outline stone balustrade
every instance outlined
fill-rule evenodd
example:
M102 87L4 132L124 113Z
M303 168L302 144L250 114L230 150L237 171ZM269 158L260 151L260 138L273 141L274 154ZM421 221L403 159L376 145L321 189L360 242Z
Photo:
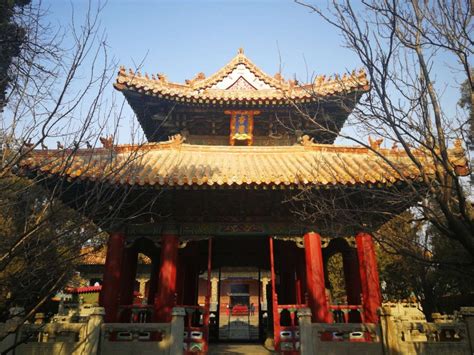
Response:
M104 310L100 306L90 310L88 317L82 317L83 322L77 323L58 321L54 323L41 324L41 322L21 325L16 332L11 334L0 343L0 353L23 355L44 354L67 355L84 354L97 355L143 353L151 353L161 355L182 354L183 350L184 319L185 313L183 308L173 308L171 323L103 323Z
M462 307L457 318L442 316L435 316L435 322L427 322L418 304L385 304L380 310L380 324L354 323L334 323L330 324L318 323L311 323L311 313L309 309L300 310L298 314L300 330L301 354L315 354L319 353L336 354L385 354L389 355L418 354L441 355L445 354L466 355L474 353L474 307Z
M282 331L291 331L298 335L297 341L288 341L292 346L293 353L298 347L295 342L299 342L299 350L302 355L322 353L333 354L382 354L386 355L423 354L437 355L448 354L473 354L474 324L474 307L463 307L456 317L435 317L436 322L427 322L422 313L416 305L408 304L386 304L380 310L380 324L354 323L311 323L311 311L307 308L297 308L290 305L278 307L280 312L290 312L291 323L286 328L282 326ZM171 323L103 323L103 308L95 307L88 310L88 316L78 318L85 321L76 323L59 321L62 318L55 318L57 322L44 324L41 317L37 317L35 324L25 324L0 343L0 353L25 355L40 354L90 354L94 355L142 353L163 354L183 354L183 344L189 345L184 338L185 331L193 330L184 326L185 309L177 307L173 309ZM19 345L13 350L14 342Z

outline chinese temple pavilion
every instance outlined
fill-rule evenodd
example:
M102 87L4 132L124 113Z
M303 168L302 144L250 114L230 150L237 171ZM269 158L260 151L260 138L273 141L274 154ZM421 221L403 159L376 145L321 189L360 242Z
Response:
M268 334L273 334L276 349L298 349L295 315L301 307L310 307L313 323L350 322L377 323L381 296L373 239L368 231L383 222L365 212L357 225L347 221L342 213L328 216L329 220L303 221L292 212L299 204L289 202L301 189L320 189L336 196L351 192L350 196L362 206L369 204L401 211L408 206L390 206L382 199L375 200L369 189L377 191L400 187L409 179L417 181L417 170L405 153L393 149L339 146L333 144L337 134L362 95L371 88L363 70L331 78L320 76L308 84L284 79L280 73L269 77L240 51L225 67L208 77L201 73L182 84L171 82L162 74L148 76L121 67L114 87L123 94L137 116L149 143L138 145L115 145L112 139L103 139L104 147L78 150L70 162L59 159L61 151L35 151L23 164L23 169L31 176L43 176L47 181L65 177L64 187L71 186L61 197L72 207L85 204L88 189L99 182L108 186L118 198L124 199L115 221L110 227L100 302L106 312L106 322L170 322L172 309L176 304L186 308L185 349L190 351L206 350L208 341L265 340ZM327 260L336 253L342 253L347 301L335 306L328 291ZM138 253L146 255L151 261L149 280L141 304L133 304ZM388 157L400 169L395 169L383 157ZM90 218L101 219L100 213Z

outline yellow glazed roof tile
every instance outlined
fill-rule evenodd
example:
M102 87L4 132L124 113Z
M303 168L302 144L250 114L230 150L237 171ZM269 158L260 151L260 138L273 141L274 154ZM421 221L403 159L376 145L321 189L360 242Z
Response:
M416 179L421 175L416 167L404 152L387 149L379 149L376 154L366 148L316 144L306 145L268 147L254 146L250 147L234 146L201 146L170 142L150 143L139 146L127 145L96 149L79 150L71 159L64 159L67 150L33 151L21 164L23 169L40 174L66 177L71 179L99 181L117 184L169 187L192 186L211 186L236 187L248 185L268 186L311 185L323 186L394 183L405 178ZM462 176L468 172L467 161L456 148L450 150L454 167ZM422 161L427 172L434 172L434 166L421 150L417 150L413 153ZM395 167L390 166L384 158L385 156Z
M369 90L369 83L363 70L340 76L327 77L323 75L317 76L313 82L304 84L299 83L295 80L286 80L278 73L273 77L265 73L252 62L239 50L238 54L226 65L208 78L201 73L191 80L187 80L185 84L169 82L164 75L142 76L139 71L127 70L123 67L120 68L114 87L120 91L133 91L162 99L191 104L237 104L274 105L287 104L291 102L310 103L321 98L358 92L365 92ZM254 76L264 86L257 89L248 84L249 87L235 89L231 87L219 86L237 68L244 68Z

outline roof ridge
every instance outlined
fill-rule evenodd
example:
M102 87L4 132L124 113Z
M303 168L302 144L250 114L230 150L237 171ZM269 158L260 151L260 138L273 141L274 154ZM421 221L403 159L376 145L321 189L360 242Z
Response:
M127 70L121 65L114 87L120 91L133 91L143 94L157 97L159 99L170 100L187 104L220 104L224 105L248 103L255 105L284 105L294 102L304 104L315 102L321 98L356 92L362 93L368 91L370 87L364 70L355 71L339 76L317 76L313 82L308 84L300 84L295 81L286 81L280 76L279 81L266 74L240 52L231 62L207 79L199 79L197 85L193 82L197 79L189 80L184 84L169 82L164 74L148 76L148 74L142 75L139 71ZM274 89L242 90L210 89L214 84L224 79L228 73L242 61L246 61L255 68L254 75L258 78Z
M139 150L143 150L150 151L154 150L173 149L201 152L224 152L228 153L233 152L237 153L242 152L246 152L265 153L269 152L282 153L286 152L293 153L296 151L321 151L331 153L353 153L366 154L369 152L369 148L362 146L356 146L312 143L311 145L305 145L297 144L286 146L241 146L219 145L201 145L184 143L181 137L171 137L170 141L158 142L151 142L138 145L129 144L117 145L113 148L116 153L124 153L128 151Z
M207 89L223 80L226 76L236 69L238 65L243 64L258 78L267 84L273 87L278 90L282 90L283 88L282 83L283 79L280 74L280 81L271 76L266 73L251 61L244 53L243 49L241 47L236 55L225 65L220 69L213 74L206 78L196 81L196 85L192 85L193 89L198 90Z

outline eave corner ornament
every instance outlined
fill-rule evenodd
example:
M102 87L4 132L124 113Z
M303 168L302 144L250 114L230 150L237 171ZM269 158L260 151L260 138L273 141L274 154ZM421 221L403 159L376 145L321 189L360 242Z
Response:
M186 139L187 138L179 133L169 137L168 140L172 147L178 147L181 146L185 141Z
M309 147L314 145L314 138L311 137L307 135L303 135L300 140L301 145L303 145L305 147Z

